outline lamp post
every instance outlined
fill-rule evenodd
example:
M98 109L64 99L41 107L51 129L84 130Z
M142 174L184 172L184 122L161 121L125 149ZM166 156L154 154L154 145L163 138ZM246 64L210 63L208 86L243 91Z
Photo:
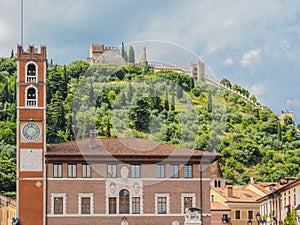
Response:
M256 214L256 219L258 223L258 225L260 224L260 216L261 216L259 212Z
M300 224L300 204L298 204L298 206L296 208L296 216L298 220L298 224Z

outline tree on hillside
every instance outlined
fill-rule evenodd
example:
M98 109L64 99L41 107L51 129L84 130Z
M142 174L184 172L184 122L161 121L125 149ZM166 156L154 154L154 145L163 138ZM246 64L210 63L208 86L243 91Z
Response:
M128 62L130 63L134 63L135 61L135 55L134 50L132 46L130 46L128 58Z

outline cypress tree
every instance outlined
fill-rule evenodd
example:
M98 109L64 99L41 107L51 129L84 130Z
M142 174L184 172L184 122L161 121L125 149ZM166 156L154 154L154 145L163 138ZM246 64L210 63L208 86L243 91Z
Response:
M121 56L125 59L125 52L124 43L122 42Z
M282 132L281 125L282 124L278 123L278 138L281 142L282 140Z
M211 112L212 112L212 97L210 89L208 92L208 111Z
M135 61L135 57L134 50L132 46L130 46L128 58L128 62L130 63L134 63Z
M172 83L171 90L171 111L175 111L175 98L174 87L174 83Z
M167 85L166 83L165 90L165 110L168 111L169 111L169 107L168 92Z

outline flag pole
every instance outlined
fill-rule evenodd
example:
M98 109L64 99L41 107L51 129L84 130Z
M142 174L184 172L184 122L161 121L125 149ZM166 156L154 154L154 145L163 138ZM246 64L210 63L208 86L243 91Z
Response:
M24 17L23 19L24 15L24 5L23 0L21 0L21 46L23 46L24 31Z

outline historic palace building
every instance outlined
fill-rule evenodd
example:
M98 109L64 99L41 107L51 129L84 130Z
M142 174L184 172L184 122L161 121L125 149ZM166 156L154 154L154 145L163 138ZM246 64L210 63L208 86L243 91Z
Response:
M47 64L46 47L42 46L40 52L31 45L26 52L22 46L18 46L17 59L18 68L17 87L17 214L23 225L39 225L46 224L50 225L127 224L191 224L197 220L197 224L211 225L210 200L210 164L218 160L221 156L212 153L182 148L142 139L97 138L93 131L90 138L64 143L52 145L46 145L46 70ZM190 215L186 218L185 213L187 208L192 209Z

